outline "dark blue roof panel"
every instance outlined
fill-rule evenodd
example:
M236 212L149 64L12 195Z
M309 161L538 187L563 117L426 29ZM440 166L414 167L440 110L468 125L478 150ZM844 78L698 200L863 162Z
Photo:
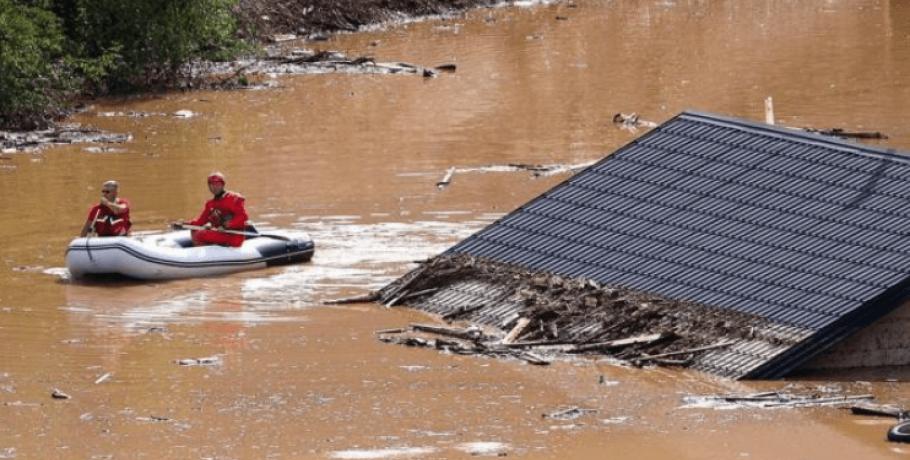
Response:
M767 317L776 322L837 335L849 329L843 323L853 317L869 317L858 312L908 278L910 258L910 160L892 152L796 131L687 111L573 177L451 249L563 274L588 277L607 284L619 284ZM812 340L827 344L840 338L823 334L809 340L798 356L809 355Z

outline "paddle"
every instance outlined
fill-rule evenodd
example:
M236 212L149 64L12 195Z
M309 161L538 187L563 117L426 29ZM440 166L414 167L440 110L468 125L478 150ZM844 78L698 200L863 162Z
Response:
M258 237L263 237L276 239L286 241L292 241L292 239L288 237L280 235L270 234L256 233L234 230L215 228L207 228L202 226L198 226L186 224L181 224L179 228L194 230L207 230L230 234L242 235L249 238Z

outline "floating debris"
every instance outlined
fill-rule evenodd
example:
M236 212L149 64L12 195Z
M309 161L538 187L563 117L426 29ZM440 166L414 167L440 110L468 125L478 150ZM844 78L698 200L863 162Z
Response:
M640 114L634 113L628 114L616 113L613 118L613 123L620 124L622 128L626 129L634 133L639 128L653 128L657 126L657 123L640 119Z
M61 391L57 389L54 389L51 395L53 399L71 399L70 395Z
M712 407L717 408L726 407L731 405L767 408L794 407L851 405L859 401L868 401L874 399L874 395L869 394L859 395L841 395L829 396L816 393L808 395L797 395L776 391L750 394L730 394L695 396L687 396L683 398L686 407Z
M181 359L176 362L181 366L217 366L222 364L221 358L217 356L211 356L213 357L195 358Z
M16 153L36 150L53 145L83 143L123 143L133 139L131 134L119 134L109 133L92 128L86 128L73 124L67 124L54 127L49 129L23 132L6 132L0 131L0 152L7 153Z
M466 328L443 325L411 324L409 328L385 330L378 333L379 340L389 343L433 348L454 353L513 357L537 364L547 364L560 355L601 354L639 366L648 365L690 367L704 354L731 347L743 341L759 340L776 346L788 342L766 327L768 319L620 286L602 285L590 279L566 277L485 258L477 258L462 254L444 254L423 263L420 267L381 290L377 301L388 307L405 306L433 313L444 321L478 321Z
M821 129L807 128L803 128L803 131L823 135L841 138L864 139L889 139L886 134L879 132L853 132L847 131L841 128Z
M542 417L546 419L567 420L574 420L584 415L597 414L599 411L595 409L584 409L574 406L573 407L547 414L543 414Z
M491 165L482 167L464 168L460 168L452 167L447 170L443 178L435 184L438 188L443 189L449 186L453 177L457 173L488 173L517 172L528 171L532 173L533 177L546 177L558 174L573 174L596 163L593 161L578 164L568 165L559 164L553 165L505 164L507 165Z

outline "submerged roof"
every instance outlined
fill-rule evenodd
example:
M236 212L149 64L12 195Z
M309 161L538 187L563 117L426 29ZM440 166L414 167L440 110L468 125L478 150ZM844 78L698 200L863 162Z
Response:
M788 129L693 112L684 112L447 251L496 259L569 276L582 276L607 284L618 284L766 317L776 323L810 333L799 344L733 374L755 378L780 376L847 335L892 310L907 292L910 263L910 160L895 153Z

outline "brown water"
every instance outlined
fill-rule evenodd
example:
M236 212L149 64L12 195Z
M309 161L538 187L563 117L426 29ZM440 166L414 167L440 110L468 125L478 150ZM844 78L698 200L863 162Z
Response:
M777 409L694 407L686 397L726 392L764 391L794 383L801 390L876 394L877 402L903 404L910 396L907 371L891 370L790 382L730 382L699 373L627 368L600 361L559 362L546 368L386 345L375 340L374 330L431 320L415 312L368 305L326 307L321 302L376 289L567 177L484 171L485 166L510 164L579 164L597 160L640 135L611 124L614 112L634 112L659 123L687 108L763 121L765 97L772 96L780 125L884 132L891 137L878 145L909 151L910 5L893 0L638 1L616 0L474 11L462 18L422 21L387 30L338 37L320 47L426 66L455 62L458 72L428 79L412 75L321 75L278 77L282 90L178 93L120 101L95 101L94 110L72 121L135 136L122 152L92 153L75 146L0 158L0 205L8 218L0 226L0 418L0 458L176 458L289 459L452 458L505 455L524 458L755 459L895 458L910 455L910 449L883 441L891 420L855 416L835 408ZM157 283L82 284L66 282L63 255L105 179L116 178L133 204L136 232L161 231L168 220L194 217L207 197L204 177L215 168L226 172L229 188L244 193L251 216L260 226L306 229L318 246L312 263L217 278ZM197 117L110 117L105 111L192 112ZM575 419L561 420L541 416L574 406L593 410ZM478 171L457 173L445 191L434 187L449 167ZM178 359L218 357L215 366L179 366ZM49 397L54 388L72 395L67 401Z

